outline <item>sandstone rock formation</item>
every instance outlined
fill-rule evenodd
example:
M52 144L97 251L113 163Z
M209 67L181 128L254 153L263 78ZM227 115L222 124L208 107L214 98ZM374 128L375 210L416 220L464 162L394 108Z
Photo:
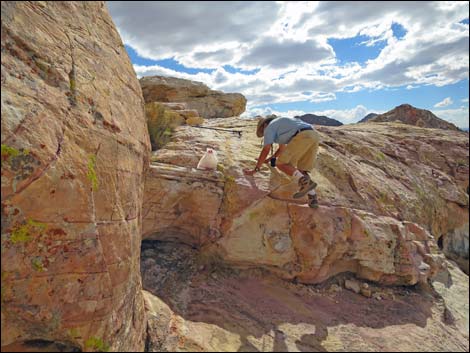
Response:
M142 273L148 325L147 348L152 351L341 351L346 349L361 351L430 351L443 350L468 351L468 276L443 256L442 252L468 270L468 136L452 131L428 129L393 123L380 123L318 128L322 136L317 166L312 175L318 183L320 206L316 211L291 198L296 185L275 170L267 167L253 177L243 176L242 169L254 166L260 147L254 133L257 121L233 118L209 121L207 127L242 131L241 138L226 131L200 130L185 125L177 128L171 142L153 155L150 168L146 176L143 215ZM219 158L217 172L195 170L197 163L207 147L215 148ZM412 285L416 287L386 287L382 285Z
M224 93L220 91L211 90L203 83L171 77L155 76L141 78L140 81L144 97L146 103L155 102L167 102L186 103L187 108L196 110L202 118L206 119L231 117L240 115L245 111L246 105L246 100L244 96L238 93Z
M300 116L296 116L294 117L300 119L303 121L313 125L332 126L339 126L343 125L342 123L337 120L324 116L320 116L313 114L305 114Z
M408 104L403 104L390 111L366 120L368 122L401 122L407 124L422 127L461 131L455 125L437 117L431 111L416 108Z
M2 56L1 71L2 105L2 214L2 299L1 324L2 350L26 348L35 342L48 342L53 346L84 350L140 351L144 348L144 313L139 266L143 172L148 164L149 140L145 121L141 89L122 42L103 2L2 2Z
M148 239L171 239L201 247L203 252L215 253L229 263L245 268L258 267L266 268L284 278L309 283L321 282L338 273L349 271L364 279L386 284L413 284L424 281L439 272L442 261L438 249L438 243L449 256L468 264L468 194L468 137L458 132L426 129L400 124L365 124L319 129L323 139L313 177L318 183L320 208L314 211L290 198L296 187L295 183L267 167L254 177L245 177L241 170L246 167L253 167L260 148L254 133L257 122L233 118L210 122L209 126L244 131L241 139L227 132L180 127L169 144L153 156L154 161L147 176L143 215L143 234ZM207 147L213 147L218 153L220 164L217 173L194 170L200 157Z

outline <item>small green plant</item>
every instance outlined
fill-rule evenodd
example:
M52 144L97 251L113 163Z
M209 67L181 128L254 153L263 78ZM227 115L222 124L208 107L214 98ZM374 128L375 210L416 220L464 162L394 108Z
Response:
M160 104L154 102L146 105L146 111L147 125L152 146L152 150L157 150L161 148L169 142L174 131L174 127L179 116L180 115L176 112L165 109L165 107Z
M46 227L46 225L42 223L34 221L30 219L25 224L19 225L12 230L10 240L14 244L21 243L25 243L31 241L33 234L37 236L42 235Z
M224 171L225 169L223 165L219 163L218 165L217 163L217 171L222 172L220 173L224 173Z
M34 257L31 261L32 266L35 271L42 272L45 270L44 266L40 257Z
M249 212L249 217L250 221L252 221L256 219L257 216L258 218L259 214L258 212L251 212L250 214Z
M389 203L388 202L389 199L387 193L382 191L379 191L379 196L378 200L383 204Z
M108 344L101 339L93 336L89 338L88 338L85 343L85 347L89 349L93 349L94 351L101 352L108 352L110 348Z
M72 338L76 338L80 336L79 332L77 328L73 328L69 329L68 333Z
M87 176L91 183L92 183L92 187L95 192L98 188L98 181L95 168L96 168L96 155L92 154L88 155L88 169Z
M27 149L22 149L18 150L10 146L3 144L1 146L1 155L2 161L5 160L11 161L12 158L22 155L27 156L31 152Z
M379 150L376 154L376 158L380 161L384 161L386 157L385 157L384 153L383 153L380 151Z
M20 153L21 152L14 148L4 144L1 144L1 152L2 160L5 158L9 158L18 156Z
M225 175L225 182L231 183L235 183L235 178L233 176L229 175Z

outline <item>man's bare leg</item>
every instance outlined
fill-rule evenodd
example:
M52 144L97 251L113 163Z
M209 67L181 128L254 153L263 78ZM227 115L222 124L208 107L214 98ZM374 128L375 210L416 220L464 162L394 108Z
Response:
M297 193L292 196L295 198L302 198L305 194L309 193L313 195L315 194L314 188L318 185L311 180L308 174L295 168L289 164L277 164L276 166L282 171L288 175L292 176L298 181L300 189Z
M290 176L293 176L295 172L298 170L289 164L276 164L276 167L285 173Z

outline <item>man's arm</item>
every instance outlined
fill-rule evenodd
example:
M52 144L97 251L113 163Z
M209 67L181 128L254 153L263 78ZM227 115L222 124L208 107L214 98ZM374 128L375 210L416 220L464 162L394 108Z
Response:
M252 175L261 168L262 165L265 161L269 153L271 148L271 144L267 144L269 145L264 146L260 153L256 166L254 170L245 169L244 172L247 175Z

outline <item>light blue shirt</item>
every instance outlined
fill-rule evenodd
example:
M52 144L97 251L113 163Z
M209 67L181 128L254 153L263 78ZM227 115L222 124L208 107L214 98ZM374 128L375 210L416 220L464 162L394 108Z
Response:
M264 129L264 146L269 145L273 143L283 144L287 144L296 133L298 130L305 128L313 128L313 126L299 119L283 117L279 117L270 122L268 126Z

